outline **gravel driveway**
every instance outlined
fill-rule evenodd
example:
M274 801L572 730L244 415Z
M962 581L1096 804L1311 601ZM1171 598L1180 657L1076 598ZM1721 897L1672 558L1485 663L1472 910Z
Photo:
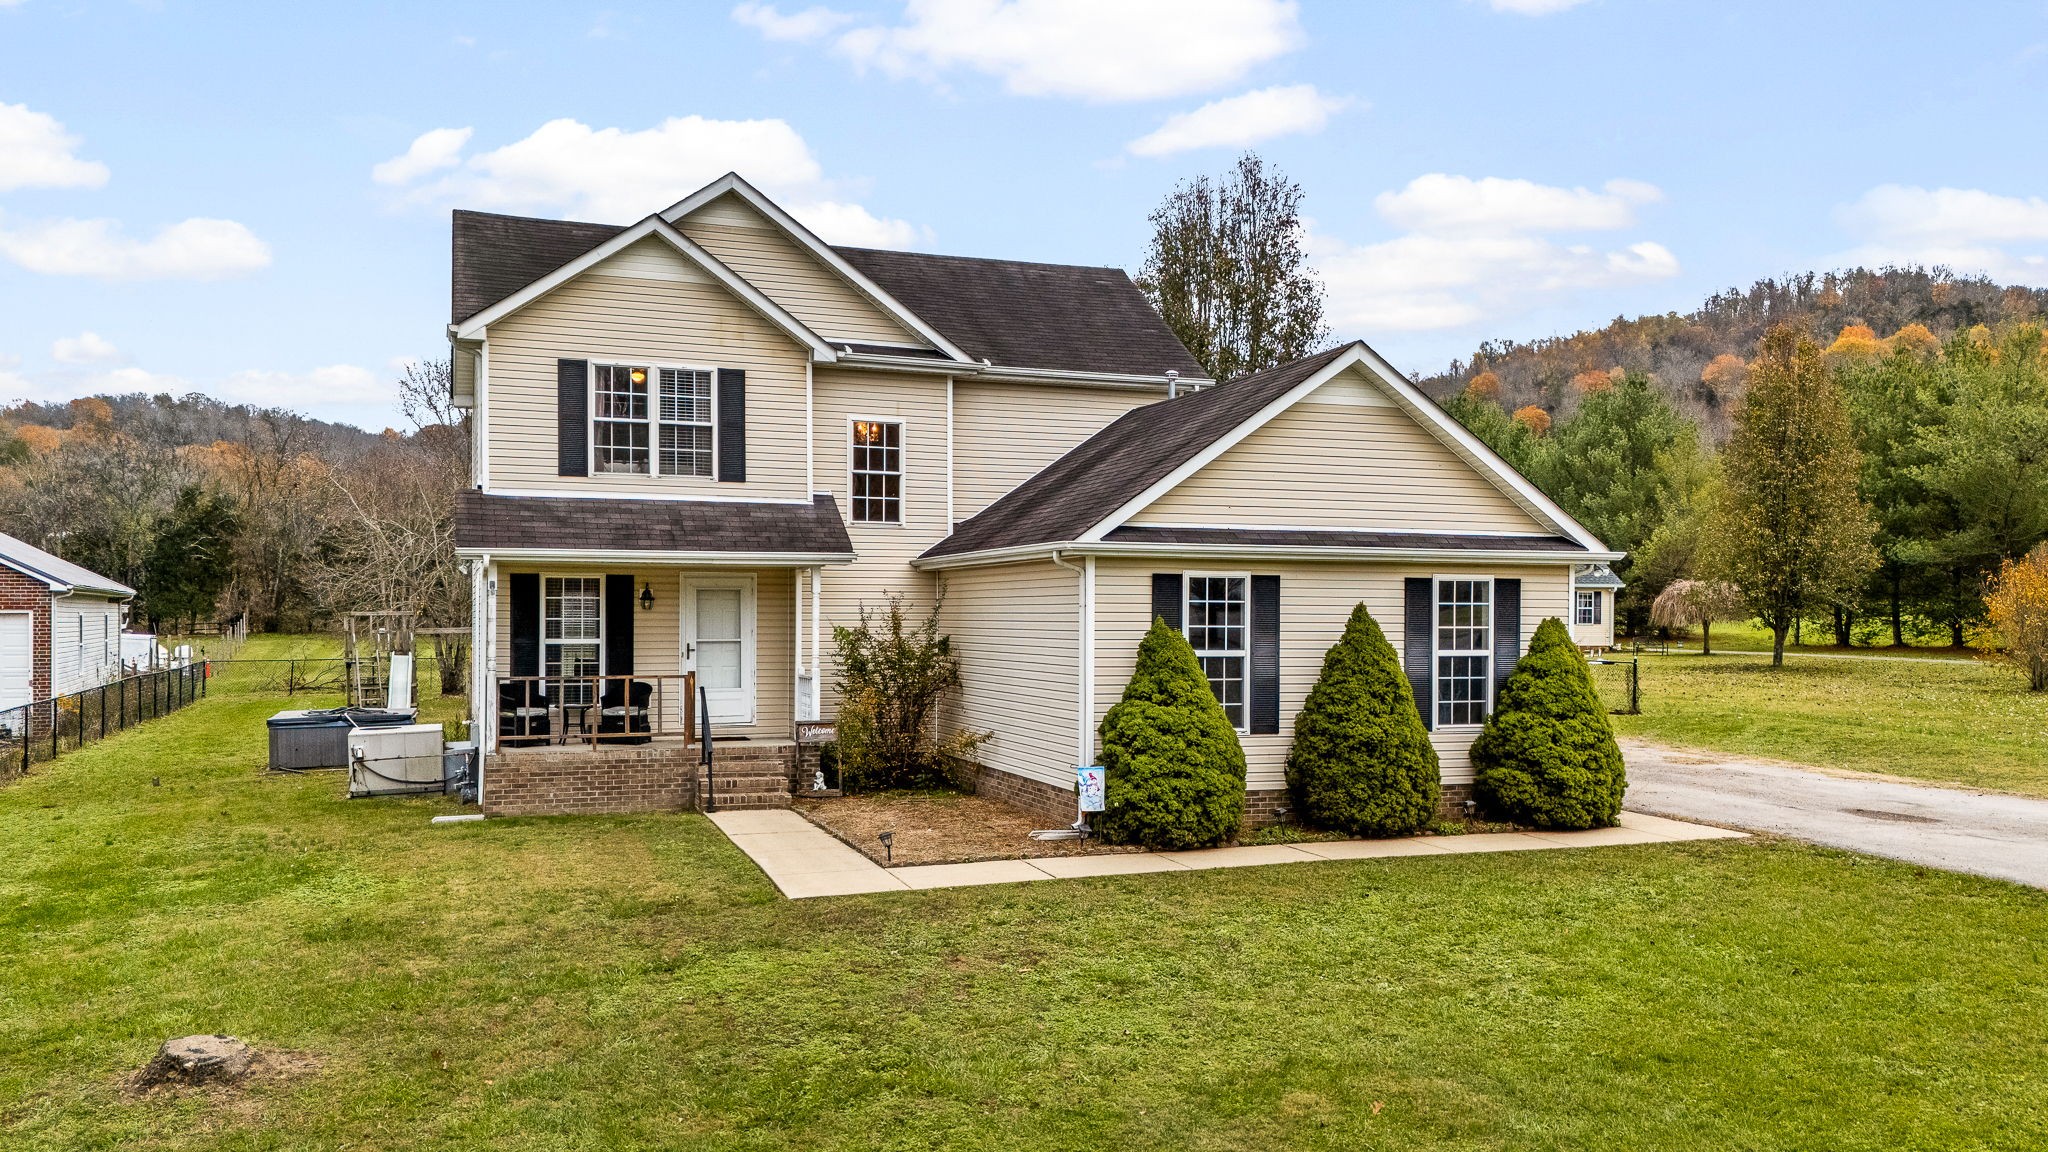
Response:
M1639 740L1622 740L1630 780L1625 802L1627 809L1785 835L1837 847L2048 888L2048 801L1827 772L1783 763L1701 751L1674 749Z

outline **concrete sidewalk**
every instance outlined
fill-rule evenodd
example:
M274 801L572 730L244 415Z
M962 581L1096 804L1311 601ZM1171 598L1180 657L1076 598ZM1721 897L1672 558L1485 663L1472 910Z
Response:
M1620 826L1579 832L1525 832L1231 847L1184 852L1130 853L883 868L792 810L717 812L709 817L791 899L875 892L1321 861L1656 843L1743 837L1745 833L1624 811Z

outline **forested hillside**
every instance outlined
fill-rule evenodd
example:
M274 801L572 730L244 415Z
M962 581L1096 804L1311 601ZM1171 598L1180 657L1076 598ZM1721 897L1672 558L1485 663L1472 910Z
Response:
M1800 275L1760 280L1746 290L1730 289L1708 298L1696 312L1617 318L1602 328L1528 342L1490 341L1443 373L1420 380L1426 391L1441 401L1461 393L1474 378L1485 377L1508 412L1534 405L1555 418L1569 414L1584 393L1589 374L1642 373L1679 414L1697 424L1712 442L1727 438L1731 413L1746 381L1740 365L1753 357L1760 338L1772 325L1789 324L1826 345L1845 328L1860 325L1886 335L1920 325L1938 342L1977 326L1995 329L2048 315L2048 289L2000 285L1982 277L1959 277L1943 269L1907 267Z

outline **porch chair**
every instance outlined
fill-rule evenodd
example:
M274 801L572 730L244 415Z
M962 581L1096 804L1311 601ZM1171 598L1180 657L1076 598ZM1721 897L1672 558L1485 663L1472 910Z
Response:
M639 744L651 741L649 707L653 686L649 682L634 680L628 683L609 679L599 701L598 735L624 734L617 743Z
M500 683L498 691L498 734L502 744L547 743L551 736L549 701L544 686L528 681Z

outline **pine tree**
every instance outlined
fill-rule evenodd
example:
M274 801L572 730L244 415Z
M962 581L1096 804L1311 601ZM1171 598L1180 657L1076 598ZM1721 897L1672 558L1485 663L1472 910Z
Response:
M1584 658L1561 620L1549 617L1539 625L1528 648L1501 689L1493 712L1471 750L1477 797L1485 810L1512 820L1544 828L1579 829L1616 824L1626 783L1623 759Z
M1765 336L1733 434L1723 458L1724 482L1711 536L1717 573L1740 588L1752 613L1774 633L1774 665L1782 665L1786 635L1799 618L1814 611L1852 604L1877 559L1872 540L1876 524L1857 490L1862 459L1852 438L1844 394L1818 345L1789 326L1779 326Z
M1156 849L1185 849L1219 845L1236 833L1244 813L1246 765L1237 735L1213 692L1189 644L1180 632L1156 619L1139 647L1136 667L1119 703L1110 709L1101 725L1102 763L1106 770L1106 809L1095 823L1099 832L1112 843L1140 844Z
M1391 645L1362 602L1354 608L1341 639L1327 653L1319 679L1311 689L1297 719L1287 765L1287 777L1297 811L1308 824L1357 836L1401 836L1423 831L1435 817L1440 795L1439 760L1422 723L1410 686Z

